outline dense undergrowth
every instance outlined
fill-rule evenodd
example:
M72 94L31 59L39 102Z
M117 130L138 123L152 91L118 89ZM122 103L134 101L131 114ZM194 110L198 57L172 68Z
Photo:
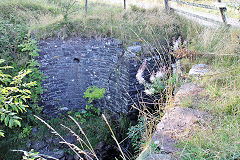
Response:
M56 37L62 39L66 39L73 36L104 37L114 37L122 40L127 47L129 41L138 41L146 45L152 45L162 51L169 50L162 45L167 45L172 41L172 37L176 37L180 35L189 42L191 48L200 54L193 60L183 59L184 65L190 66L196 63L205 63L211 65L214 72L211 76L204 77L201 81L192 79L191 80L206 86L210 99L202 101L198 109L206 110L216 117L212 123L206 130L201 130L195 133L192 138L179 144L184 149L179 155L183 159L233 159L240 156L240 147L239 143L240 137L239 129L240 117L240 96L240 67L239 63L240 49L239 29L229 28L224 27L215 29L205 28L175 15L167 14L157 8L153 8L147 10L134 6L126 10L119 6L90 1L87 15L85 15L83 3L79 1L63 0L59 1L41 0L37 0L33 1L29 0L1 0L0 5L0 58L5 59L4 66L12 66L13 68L9 70L3 70L2 73L14 76L23 70L32 70L22 79L22 83L36 83L29 89L30 99L25 103L30 107L25 107L27 112L17 114L22 118L20 127L9 128L2 123L0 125L6 138L1 138L0 147L0 159L20 159L17 155L9 150L23 148L32 138L39 139L43 139L45 135L48 135L46 127L39 123L32 115L35 114L42 116L42 107L38 106L39 96L43 91L41 87L42 74L38 69L38 64L34 59L38 50L36 41L42 39ZM156 113L142 112L140 123L130 129L129 136L134 130L141 131L136 134L132 134L132 138L137 146L136 153L140 153L148 143L155 125L162 115L162 110L166 105L171 107L172 91L170 91L165 105L159 104L159 109ZM109 133L107 126L100 116L94 115L89 117L83 127L91 142L94 147L101 141L105 141L111 144ZM109 123L114 128L119 128L123 140L127 135L130 124L125 118L121 118L118 122L114 121ZM61 123L67 126L73 126L73 122L67 120L68 118L64 115L61 115L46 122L53 126L60 126ZM82 123L82 119L78 117L83 113L73 112L67 113ZM32 128L42 128L37 137L31 136ZM1 80L0 85L5 87L9 86L14 87L9 82L3 83ZM60 133L66 134L66 132L59 128L56 130ZM5 108L1 100L0 107ZM94 129L100 126L100 132ZM185 107L191 107L189 102ZM108 119L112 119L109 113Z
M0 82L1 90L0 96L1 122L0 126L2 131L5 138L1 138L1 157L6 159L5 155L9 149L7 146L14 145L20 136L17 135L20 134L23 128L16 128L16 126L24 128L32 124L33 120L32 114L37 114L41 111L41 107L38 106L39 96L42 92L41 81L43 77L42 73L37 68L39 64L33 58L38 55L37 52L38 50L36 41L32 40L27 36L27 32L26 27L22 24L13 24L8 20L1 17L0 20L0 36L1 34L0 45L1 46L0 53L1 65L0 72L1 78Z
M203 110L209 112L214 117L211 123L204 130L200 129L197 130L190 139L180 142L180 147L185 149L178 155L183 159L238 159L240 154L239 150L240 148L239 142L240 136L239 132L240 122L240 105L239 101L240 85L239 77L240 67L239 63L240 47L239 28L225 28L225 27L214 29L204 28L192 23L187 25L191 25L187 31L186 31L188 39L191 39L193 46L199 54L194 61L188 60L187 59L183 60L183 65L188 66L198 63L210 64L212 72L208 75L198 79L193 78L192 81L205 87L207 91L205 98L199 101L198 107L197 109ZM181 107L193 107L193 101L191 100Z

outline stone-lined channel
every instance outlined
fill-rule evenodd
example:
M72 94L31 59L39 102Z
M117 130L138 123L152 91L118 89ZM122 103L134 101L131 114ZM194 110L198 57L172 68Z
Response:
M167 61L167 57L156 56L154 59L152 56L139 58L134 50L143 50L140 45L129 47L133 50L131 51L125 49L121 41L111 38L106 38L92 39L81 37L77 37L66 40L50 39L44 40L39 42L40 51L37 59L40 64L40 69L44 74L45 78L43 84L44 93L42 95L42 104L44 107L44 114L49 115L53 117L62 111L65 112L73 109L78 110L85 109L87 101L83 98L83 94L89 86L96 86L100 88L106 88L106 92L104 98L100 100L99 107L106 109L117 115L120 113L127 114L129 119L134 121L138 120L135 112L129 112L133 103L138 103L139 98L148 98L151 102L151 97L146 96L143 91L145 86L139 84L136 79L136 73L142 63L143 59L147 60L149 68L145 71L144 76L148 80L153 69L154 71L160 66L166 65ZM106 153L110 155L114 153Z

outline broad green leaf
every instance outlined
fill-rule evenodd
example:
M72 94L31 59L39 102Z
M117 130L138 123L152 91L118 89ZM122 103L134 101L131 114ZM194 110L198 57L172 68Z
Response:
M9 118L9 116L6 116L5 121L4 119L5 125L6 126L8 126Z
M0 59L0 64L4 62L6 61L4 59Z
M14 120L15 125L19 125L17 126L21 127L21 122L17 120Z
M12 116L16 114L17 113L12 112L7 115Z
M1 137L5 137L3 132L4 131L0 130L0 135Z
M1 116L1 123L5 118L6 114L4 112Z
M23 119L17 116L14 116L11 118L16 119Z
M10 119L9 122L9 128L12 128L13 126L13 119Z

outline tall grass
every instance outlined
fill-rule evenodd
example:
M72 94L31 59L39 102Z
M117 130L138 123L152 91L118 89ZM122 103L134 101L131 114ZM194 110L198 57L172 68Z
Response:
M163 41L167 38L172 37L178 30L179 23L174 18L174 16L166 14L161 9L152 9L145 12L137 11L133 12L129 9L125 11L121 6L96 2L89 2L88 13L86 17L83 7L83 4L77 1L75 5L75 12L69 15L69 20L67 23L63 18L64 12L63 10L64 6L54 4L47 0L27 1L13 0L7 1L5 0L0 3L0 8L1 12L0 14L3 18L10 19L14 22L20 23L25 22L23 23L29 27L29 31L38 38L43 38L54 37L65 38L68 36L74 36L79 35L92 36L115 37L124 41L137 40L138 38L134 32L135 32L143 38L147 40L152 40L152 35L158 36ZM62 1L68 3L67 0Z
M240 41L239 37L240 33L240 29L234 28L226 28L222 27L213 29L211 28L204 28L185 19L185 32L185 37L192 42L192 46L198 53L197 57L194 61L186 60L183 65L199 63L206 63L210 65L212 72L200 79L192 79L192 82L205 86L207 93L206 97L209 97L198 101L198 105L197 109L207 111L216 118L203 130L201 129L197 129L192 136L192 138L183 140L180 143L180 147L185 149L178 155L182 159L238 159L240 155L240 147L239 142L240 136L239 132L240 124L240 107L239 103L240 87L240 70L239 66L240 52Z
M27 26L29 34L38 39L43 39L51 37L64 39L73 36L104 37L114 37L120 39L127 45L132 41L139 41L148 46L157 47L159 53L169 50L165 48L171 41L172 37L176 37L180 35L190 43L190 47L198 52L197 57L194 61L188 60L184 60L191 65L197 63L206 63L211 65L213 72L211 76L204 77L201 81L195 79L195 82L206 86L210 99L199 103L199 109L206 110L216 117L210 126L193 134L192 138L181 142L184 149L179 155L184 159L232 159L240 155L239 141L240 137L239 132L239 121L240 117L239 112L240 79L239 78L240 71L239 60L240 50L239 46L240 42L240 29L224 28L224 27L215 29L202 27L190 21L172 14L167 14L158 8L152 8L147 10L143 10L137 6L132 10L129 6L127 10L123 9L122 4L115 5L111 3L107 4L103 2L90 1L87 17L85 16L83 3L77 1L73 8L74 12L69 13L67 20L64 16L67 12L62 5L54 1L44 0L24 0L2 0L0 3L0 17L13 23L21 24ZM139 110L140 116L145 120L145 130L142 134L142 139L146 142L141 146L141 150L145 150L149 145L155 126L160 120L160 118L168 108L173 107L173 93L176 86L168 85L166 91L166 95L164 100L160 98L155 100L155 112L150 112L146 103L140 99L139 105L136 104L132 107ZM77 152L84 153L84 150L70 144L62 139L64 143ZM90 144L79 139L80 143L88 146L89 149L95 157L94 151ZM59 135L54 129L48 126L55 134ZM62 0L61 3L68 3L68 0ZM75 135L69 128L65 128ZM144 3L149 3L149 1L141 1ZM132 5L137 5L132 0ZM154 2L160 3L158 0Z

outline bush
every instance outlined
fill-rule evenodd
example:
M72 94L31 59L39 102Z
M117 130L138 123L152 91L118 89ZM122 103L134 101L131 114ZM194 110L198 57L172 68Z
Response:
M12 68L14 67L4 65L3 67L0 67L0 108L1 122L4 122L5 126L9 126L7 127L11 128L14 126L18 127L17 126L21 127L20 117L20 113L26 112L26 108L30 106L27 105L27 99L31 98L31 93L30 88L36 85L36 82L32 82L26 83L23 82L23 78L30 73L31 73L31 70L26 70L20 71L17 75L13 77L9 74L5 74L3 70L13 69ZM0 63L1 64L5 61L1 59Z
M0 58L7 60L8 63L13 61L17 62L19 60L20 62L25 59L21 53L19 46L20 43L27 39L27 32L25 26L17 24L15 25L9 22L10 21L2 20L0 17L0 54Z
M23 77L22 81L25 83L29 83L35 81L36 85L30 89L31 93L31 104L37 103L39 98L38 95L43 93L42 92L41 81L43 78L43 73L41 73L38 69L39 64L35 59L34 61L34 57L38 56L38 52L39 50L36 41L31 39L28 37L26 27L23 25L17 24L13 24L8 21L0 19L0 36L1 34L0 41L0 59L5 59L6 61L6 65L10 65L14 67L10 70L8 70L8 74L13 75L18 74L19 71L24 70L30 70L32 71L28 73L28 77L26 78Z

